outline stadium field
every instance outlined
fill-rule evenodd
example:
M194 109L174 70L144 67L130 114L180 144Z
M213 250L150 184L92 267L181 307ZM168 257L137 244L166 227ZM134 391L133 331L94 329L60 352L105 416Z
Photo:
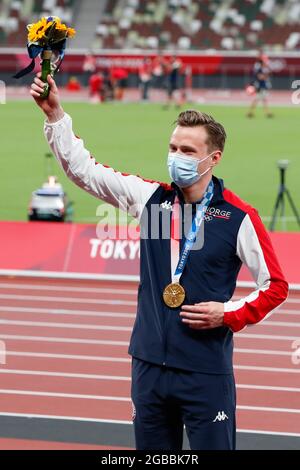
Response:
M278 188L279 176L276 163L278 159L289 159L291 163L287 175L287 185L297 206L300 206L299 180L300 170L299 145L297 137L299 132L299 109L295 107L283 107L273 108L275 118L266 120L260 108L255 119L250 120L245 117L246 107L206 105L187 105L211 114L223 124L227 130L228 138L223 161L216 174L224 179L227 186L257 208L266 222L271 214ZM165 181L169 180L166 165L169 137L179 110L173 109L165 110L158 104L121 103L117 104L92 105L88 103L66 103L63 108L73 116L75 133L84 138L86 146L99 162L105 163L119 170L141 175L145 177ZM37 188L44 180L46 175L45 154L49 151L42 132L43 115L32 101L14 101L0 107L1 137L1 153L0 220L26 220L27 207L31 191ZM97 222L96 209L100 201L85 193L68 181L56 163L52 161L52 173L57 175L75 205L75 221L84 223ZM288 230L296 230L297 226L290 216L287 226ZM286 214L291 215L289 207ZM277 229L281 229L281 225L277 224Z

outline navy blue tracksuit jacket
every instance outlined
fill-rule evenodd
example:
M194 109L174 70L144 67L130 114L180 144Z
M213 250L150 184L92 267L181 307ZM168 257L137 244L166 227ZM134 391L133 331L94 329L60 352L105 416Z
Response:
M71 117L65 114L64 118L53 124L45 123L45 135L53 151L69 178L93 195L128 212L138 218L141 224L141 268L138 295L138 309L129 349L132 356L154 364L198 372L218 374L232 373L233 332L241 330L247 325L259 322L267 314L285 300L287 293L287 285L275 255L268 235L256 211L223 186L223 181L214 177L214 195L205 216L204 227L204 244L202 249L192 250L180 281L186 292L185 304L193 304L204 301L224 302L224 326L208 330L193 330L181 322L178 309L169 309L163 302L162 293L166 285L171 283L170 238L161 236L171 218L171 209L176 193L183 207L184 203L180 189L176 186L143 179L139 176L123 174L96 162L85 147L82 140L73 134ZM248 267L258 288L246 297L239 300L231 300L236 285L236 281L242 262ZM147 238L147 233L153 225L157 225L158 237ZM158 217L154 223L152 207L160 209Z

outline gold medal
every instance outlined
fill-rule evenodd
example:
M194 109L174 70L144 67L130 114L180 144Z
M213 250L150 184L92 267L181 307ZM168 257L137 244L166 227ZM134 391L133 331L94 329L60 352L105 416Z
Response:
M171 308L175 308L180 306L183 302L185 298L185 291L183 287L178 283L172 283L168 285L164 288L163 295L163 299L166 305Z

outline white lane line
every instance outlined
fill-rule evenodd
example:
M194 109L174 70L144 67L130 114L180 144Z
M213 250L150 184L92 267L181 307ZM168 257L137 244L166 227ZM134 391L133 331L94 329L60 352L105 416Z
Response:
M6 356L22 357L45 358L61 359L76 360L92 361L107 362L112 362L131 363L131 358L116 357L98 356L80 355L76 355L58 354L34 352L35 353L20 351L6 351Z
M299 304L300 304L300 300L298 296L298 298L296 298L291 297L287 299L284 303L284 304L288 303L289 304L294 304L292 303Z
M16 351L6 351L6 356L34 357L35 358L54 358L59 359L82 360L101 361L124 362L131 362L131 358L112 357L100 356L78 355L57 354L51 353L34 352ZM291 352L281 351L256 350L246 349L240 349L238 348L234 350L240 353L253 354L282 355L287 356L291 356Z
M135 318L136 316L135 312L131 313L98 311L84 310L63 309L43 308L28 307L6 306L0 306L0 311L7 312L34 313L58 314L69 315L80 315L100 317L112 317ZM300 315L300 312L292 311L283 311L281 312L277 311L275 315L279 313L286 315ZM266 324L266 322L263 323Z
M130 377L118 376L105 375L91 374L82 374L63 372L36 371L31 370L9 369L0 369L0 373L3 374L29 375L42 376L52 376L56 377L93 379L98 380L98 379L105 380L130 380ZM249 370L269 372L295 373L300 373L300 369L277 368L267 367L246 366L238 365L233 368L236 370Z
M63 393L43 392L19 390L0 389L0 394L14 395L33 396L47 397L62 398L69 398L89 400L113 401L127 402L131 402L131 399L128 397L104 396L95 395L75 394Z
M49 419L54 420L73 421L92 422L101 423L118 424L133 425L132 421L122 420L113 420L103 419L91 418L71 416L51 415L35 414L22 413L18 413L0 412L0 416L12 417L23 418L30 418Z
M127 289L109 288L101 287L97 288L73 286L52 285L50 286L46 285L26 284L22 284L0 283L0 288L7 289L32 290L36 290L40 291L42 290L51 291L58 292L56 291L71 292L75 292L109 294L107 293L118 294L135 295L136 297L137 292L137 288L131 289Z
M235 333L233 338L242 338L261 339L273 340L288 341L294 341L295 339L299 339L299 336L295 335L294 336L278 335L265 334L247 333Z
M16 300L20 300L43 301L56 301L58 300L62 302L85 303L103 303L117 305L137 305L137 300L132 301L124 300L106 300L99 298L91 299L87 298L73 297L51 296L24 295L12 294L0 294L1 299ZM116 294L116 291L112 289L112 294ZM279 310L275 310L272 314L276 314ZM300 304L300 298L299 301Z
M258 371L273 372L292 373L300 373L300 368L296 369L288 368L266 367L262 366L234 365L234 369L237 370L249 370Z
M25 313L40 314L42 313L54 315L63 315L86 316L101 317L124 318L135 318L137 314L133 313L124 313L110 312L98 311L82 310L62 309L40 308L28 307L0 306L0 311L5 312Z
M21 285L17 286L12 285L7 288L23 290L21 289L32 290L36 290L41 291L41 290L69 292L81 292L107 294L120 294L133 295L135 298L137 294L137 289L122 289L114 288L116 289L108 288L90 288L63 286L31 286L29 285L25 287ZM55 298L54 296L48 297L42 296L24 296L4 294L0 294L0 298L12 298L16 299L24 297L30 299L32 297L35 299L42 300L44 297L46 301L47 300ZM295 314L300 314L300 313L292 309L286 309L278 308L271 312L270 311L270 315L273 315L277 313L291 312L295 312ZM284 303L293 303L300 304L300 299L289 299ZM129 305L136 304L136 301L129 301L121 300L117 302L120 304L130 302ZM238 296L233 296L232 300L236 300L241 298ZM91 299L97 302L102 301L102 299ZM80 298L76 297L70 299L74 300L75 299L79 300ZM6 287L5 283L0 286ZM60 299L64 299L64 297L57 297ZM91 300L84 298L86 301ZM66 302L69 300L63 300Z
M134 301L123 300L119 300L113 299L115 300L97 299L84 298L72 297L50 296L19 295L0 294L0 299L7 300L33 301L52 302L76 303L93 304L121 305L132 306L136 306L138 302Z
M46 419L52 420L67 421L92 422L96 423L111 424L115 424L128 425L133 426L132 421L126 420L121 420L89 418L84 417L72 416L50 415L40 414L18 413L4 412L0 412L0 416L16 418ZM238 427L237 432L250 433L266 435L286 436L293 437L300 437L300 433L278 432L262 430L250 429L239 429Z
M255 411L283 413L300 414L300 409L269 407L249 406L247 405L238 405L236 409L240 410ZM113 397L106 397L96 396L99 398L90 398L91 396L88 395L80 397L80 395L72 396L72 398L81 398L88 397L91 399L105 400L114 399L114 401L119 401ZM31 393L31 392L26 393L26 391L20 391L19 395L24 395L43 396L47 396L42 392L35 392ZM64 397L65 398L72 394L51 394L47 395L50 396ZM130 398L125 397L121 397L120 401L131 402ZM0 390L0 393L5 393L5 390ZM18 394L17 391L13 391L12 395L13 394Z
M76 315L85 314L93 316L113 316L128 317L128 318L137 316L133 311L133 313L103 312L94 311L86 310L60 309L52 309L28 307L3 306L2 306L0 306L0 311L7 311L26 312L57 313L68 314L72 314ZM300 315L300 311L290 310L278 310L272 314L271 320L279 314L286 315L286 316L290 315L295 316ZM266 321L263 322L266 324Z
M56 354L48 353L35 352L15 351L6 351L6 355L15 356L42 357L49 358L76 359L101 361L108 360L106 361L126 362L130 362L130 359L119 358L99 356L77 355ZM287 351L258 350L236 348L234 352L249 354L257 354L276 355L291 356L291 352Z
M76 338L71 338L49 337L38 336L16 335L4 335L0 333L0 339L5 340L33 341L44 342L64 343L85 344L103 345L122 346L128 346L130 342L126 341L122 341L100 340L92 340Z
M60 328L72 328L101 330L124 331L131 331L132 327L107 326L88 324L65 323L47 322L18 321L6 320L0 320L0 324L6 325L25 326L45 327ZM280 326L291 327L295 328L296 327L300 328L300 324L296 323L278 322L269 322L265 321L263 325L274 326Z
M288 387L272 386L262 385L242 384L236 384L237 388L244 389L263 390L275 391L286 392L294 392L298 393L300 392L300 388L294 387Z
M278 412L289 413L300 413L300 409L281 408L267 407L250 406L244 405L239 405L238 404L237 409L243 410L260 411Z
M77 338L53 337L38 336L18 335L5 335L0 332L0 339L5 340L31 341L42 342L67 343L89 344L102 345L125 346L129 345L129 341L122 341L100 340L92 340ZM297 339L297 337L292 337L284 338L280 337L276 339L285 340L292 340ZM251 338L257 338L257 335L250 335Z
M129 289L110 288L100 287L94 287L96 288L88 287L72 286L52 285L35 284L5 283L0 283L0 288L7 289L32 290L36 290L40 291L42 290L58 292L57 291L67 292L100 293L108 294L109 293L114 294L137 295L137 288ZM279 308L274 310L273 314L278 313L283 313L300 314L300 309L297 311ZM295 303L300 304L300 299L295 299L289 298L283 303ZM232 300L240 299L240 296L233 296Z
M136 283L140 280L138 275L106 274L96 274L80 273L72 272L50 271L21 270L4 269L0 269L0 276L21 278L20 277L32 278L36 278L40 279L42 278L51 279L74 280L86 280L105 281L109 281L127 283ZM255 283L250 283L254 287L255 289ZM297 285L294 286L297 288Z
M3 389L0 392L0 393L17 394L29 394L27 395L34 394L44 396L58 396L65 397L82 398L101 399L105 400L106 399L118 401L119 397L113 396L97 398L97 395L88 395L68 394L56 392L27 391L16 389L11 390ZM242 384L238 384L235 386L239 389L260 390L264 391L268 390L269 391L292 392L300 393L300 388L290 387L281 387L261 385Z
M130 397L110 396L95 395L85 394L76 394L66 393L52 392L44 391L46 392L38 391L25 390L7 389L0 389L0 394L9 395L37 396L42 397L65 398L82 399L102 401L132 402L131 401ZM257 409L261 410L261 407L244 407L240 406L239 409ZM276 408L263 408L263 410L279 410ZM300 410L295 409L295 412L300 412ZM281 410L287 410L285 409L278 409ZM299 391L299 389L296 390Z
M300 315L300 308L299 310L289 309L278 309L277 311L272 314L271 318L277 317L278 314L287 315Z
M290 357L292 353L292 351L284 351L272 350L260 349L240 348L234 348L234 352L237 353L253 354L272 355L288 356Z
M108 341L86 340L78 338L69 338L51 337L39 336L17 335L3 335L0 330L0 339L12 339L21 340L53 342L59 342L74 343L78 342L80 344L100 344L123 345L128 345L130 342ZM248 334L242 333L244 334L235 334L234 337L237 338L265 339L285 341L293 341L300 338L297 336L288 336L270 335L266 335Z
M59 372L37 371L28 370L10 369L0 369L0 374L5 374L26 375L43 376L56 377L73 378L84 379L103 380L126 381L130 381L131 379L130 377L120 376L113 376L94 374L83 374L75 373Z
M0 320L0 325L21 326L45 327L51 328L74 329L98 330L111 331L122 331L131 332L133 327L127 327L111 326L103 325L83 324L67 323L43 322L21 321Z
M125 346L129 345L129 341L121 341L99 340L90 340L78 338L51 337L39 336L17 335L5 335L0 332L0 339L5 340L33 341L42 342L50 342L67 343L90 344L106 345ZM285 340L296 339L296 337L286 338L280 337L276 339ZM257 339L257 335L250 335L251 338L256 337ZM234 349L237 350L238 348Z
M264 320L263 325L271 326L275 326L286 327L300 328L300 323L298 322L292 322L274 321L265 321Z

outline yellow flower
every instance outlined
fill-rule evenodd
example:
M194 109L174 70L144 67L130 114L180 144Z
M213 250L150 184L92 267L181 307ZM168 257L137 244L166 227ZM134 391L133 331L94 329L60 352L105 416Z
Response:
M65 24L61 23L61 20L60 19L56 17L55 20L55 25L56 23L55 29L58 30L65 31L67 30L67 26Z
M76 32L76 30L72 28L67 28L67 33L69 38L71 38L75 36Z
M44 17L42 17L41 20L36 23L28 25L27 27L28 31L28 40L31 42L36 42L45 37L47 31L53 23L53 21L47 22L47 19Z
M55 24L55 29L61 31L65 31L67 32L67 36L71 38L75 36L76 32L75 29L67 27L65 24L61 23L61 20L57 17L55 17L54 19L56 26Z
M61 31L66 33L66 37L72 38L76 33L76 32L73 28L69 28L61 22L60 18L53 16L49 22L48 22L46 17L42 17L41 20L36 23L27 26L28 32L28 42L37 42L45 38L47 32L50 27L55 23L55 31Z

